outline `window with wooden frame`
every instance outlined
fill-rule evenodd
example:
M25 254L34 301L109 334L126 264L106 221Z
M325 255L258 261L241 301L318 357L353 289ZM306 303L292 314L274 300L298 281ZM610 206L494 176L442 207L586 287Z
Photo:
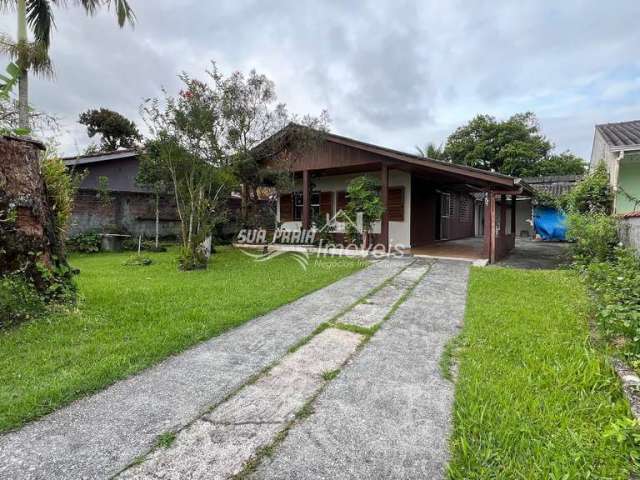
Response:
M296 221L302 221L303 201L303 192L295 192L294 197L293 220ZM310 207L311 219L312 219L320 215L320 192L312 192L310 196L311 203Z
M388 213L389 221L404 222L404 187L392 187L388 189Z
M293 199L291 193L287 193L285 194L281 194L280 197L279 214L280 212L280 222L288 222L293 220Z

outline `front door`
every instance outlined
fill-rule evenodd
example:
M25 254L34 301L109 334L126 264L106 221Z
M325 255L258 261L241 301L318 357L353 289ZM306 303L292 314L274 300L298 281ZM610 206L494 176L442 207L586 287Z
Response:
M440 193L439 207L438 211L439 215L439 240L447 240L449 237L449 222L451 211L451 198L449 193Z

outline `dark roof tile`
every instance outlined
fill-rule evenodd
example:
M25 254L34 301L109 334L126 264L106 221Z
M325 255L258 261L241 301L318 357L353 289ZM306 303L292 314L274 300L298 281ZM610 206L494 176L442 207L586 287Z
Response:
M596 125L596 129L601 133L607 143L611 146L616 147L620 147L636 145L640 145L640 120L635 121L612 123Z

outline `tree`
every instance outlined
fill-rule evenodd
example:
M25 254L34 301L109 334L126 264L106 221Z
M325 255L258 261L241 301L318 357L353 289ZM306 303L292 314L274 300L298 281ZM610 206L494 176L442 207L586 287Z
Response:
M13 41L8 35L3 35L0 41L0 47L14 59L21 71L18 85L19 127L23 129L29 129L28 84L28 74L30 70L37 75L51 76L53 71L50 59L48 55L52 27L55 27L53 11L52 6L67 6L68 2L64 0L0 0L0 8L7 9L16 9L17 15L17 41ZM114 5L118 24L121 28L127 20L132 24L135 18L127 0L74 0L73 3L82 7L88 15L92 15L100 8L109 8ZM28 27L32 30L34 41L30 43L27 31Z
M429 142L423 147L416 146L416 149L419 155L426 158L445 161L447 158L442 145L438 146L434 142Z
M216 81L211 85L191 78L186 74L182 74L183 89L175 97L165 93L164 100L148 99L142 107L142 113L153 135L154 147L153 153L160 168L168 173L175 197L177 210L181 225L181 238L182 246L179 259L181 269L188 270L206 267L208 258L201 245L216 225L224 220L226 213L226 201L233 182L228 166L229 161L221 145L222 135L224 131L221 110L221 92Z
M609 175L603 162L600 162L594 171L577 184L562 200L562 206L569 214L590 215L598 214L611 215L613 204L613 192L609 180Z
M161 195L166 193L171 182L170 174L164 166L161 157L163 145L161 140L151 140L146 143L143 156L141 155L138 173L136 177L136 183L141 186L148 188L153 192L154 196L155 226L155 248L159 250L159 233L160 201Z
M362 214L362 238L363 248L367 248L369 244L369 238L372 228L373 223L380 220L384 212L384 208L379 193L380 189L380 185L378 181L368 176L361 176L352 180L347 187L347 194L349 200L345 209L345 213L351 221L347 223L349 233L352 237L356 236L353 230L353 223L356 219L358 214Z
M242 196L242 221L245 226L256 226L258 217L259 188L266 185L286 190L292 187L293 181L286 161L271 163L267 168L261 160L265 154L264 148L257 152L256 147L292 123L299 123L307 128L290 129L287 148L289 153L304 148L312 147L327 129L328 117L325 111L318 117L306 116L300 119L290 115L285 105L277 102L274 82L264 75L252 70L246 78L241 72L235 72L227 78L217 77L222 95L222 114L225 126L225 149L228 153L231 168L241 188ZM270 156L283 152L276 150L268 152ZM278 143L271 145L277 149L281 147Z
M79 123L86 126L88 135L91 139L97 134L101 134L101 142L100 149L103 151L114 151L120 148L133 148L137 142L141 140L141 136L134 122L128 119L119 113L105 108L100 108L99 110L93 109L80 114L79 119Z
M550 176L573 175L583 175L586 169L584 160L568 151L562 153L551 155L537 162L533 168L523 176Z
M519 177L530 176L583 174L585 169L583 160L567 151L560 154L551 154L553 144L541 133L539 122L532 112L515 114L505 121L497 121L494 117L487 115L478 115L465 125L455 130L448 138L444 150L444 156L452 162Z
M552 147L551 143L540 133L537 119L533 113L515 114L506 121L499 122L493 117L486 115L478 115L466 125L460 127L449 136L445 149L445 153L452 161L456 163L517 176L522 176L529 172L534 164L548 155Z

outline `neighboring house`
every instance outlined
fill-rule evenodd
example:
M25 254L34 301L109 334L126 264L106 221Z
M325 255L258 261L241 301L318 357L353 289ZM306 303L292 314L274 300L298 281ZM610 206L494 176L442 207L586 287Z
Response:
M595 169L600 162L604 162L609 174L611 184L615 193L614 206L614 214L626 214L640 210L640 120L634 121L596 125L590 164L590 170Z
M291 167L296 177L296 187L294 193L279 195L277 217L285 229L311 228L314 216L321 215L330 218L346 206L348 200L346 192L348 183L357 176L368 175L379 179L382 187L381 196L385 211L382 221L374 226L375 241L388 247L409 247L414 253L447 255L447 252L467 252L471 258L484 258L494 261L506 255L515 246L515 201L517 195L526 195L531 192L515 178L474 168L424 158L332 134L325 134L322 144L314 151L295 159ZM334 237L337 242L344 242L344 226L337 222ZM289 126L266 142L276 141L277 137L286 138L286 130L296 126Z
M593 170L602 160L609 173L610 181L614 191L614 213L621 218L621 235L624 242L640 251L640 120L596 125L591 158L590 169Z
M579 175L565 175L563 176L551 176L525 177L521 179L534 190L546 193L555 198L561 197L573 189L577 183L583 178ZM517 203L517 224L516 231L519 236L523 238L533 238L537 235L534 226L534 220L536 216L536 206L531 198L523 197L519 197ZM556 211L556 217L560 223L564 215L560 212ZM556 209L545 208L544 213L548 219L550 211ZM539 214L543 213L540 208Z
M100 230L122 231L135 235L153 236L155 231L155 197L150 191L137 185L135 181L139 166L139 152L132 150L119 150L119 151L63 158L64 162L68 168L82 171L86 173L74 200L74 207L69 235L73 236L87 231ZM160 209L160 235L164 237L177 235L180 228L174 198L170 195L161 196ZM110 202L102 201L99 196L99 177L107 177Z

